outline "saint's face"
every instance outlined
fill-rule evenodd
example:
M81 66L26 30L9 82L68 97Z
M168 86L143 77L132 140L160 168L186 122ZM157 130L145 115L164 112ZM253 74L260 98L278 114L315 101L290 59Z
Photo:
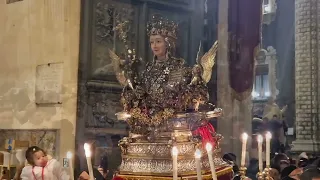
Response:
M163 37L160 35L151 35L150 38L150 44L153 54L159 58L161 58L165 57L166 53L166 43L164 37Z

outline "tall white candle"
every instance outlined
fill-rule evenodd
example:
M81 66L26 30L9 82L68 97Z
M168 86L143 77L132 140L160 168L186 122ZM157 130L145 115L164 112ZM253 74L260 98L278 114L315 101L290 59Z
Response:
M85 154L87 162L88 169L90 178L90 180L95 180L93 173L93 171L91 159L91 154L90 145L86 143L84 145Z
M210 167L211 172L212 176L212 178L213 180L217 180L216 171L215 172L215 167L213 159L213 154L212 150L213 148L211 144L212 143L207 143L206 146L206 148L208 156Z
M270 149L270 141L272 137L271 133L269 132L267 132L266 135L266 166L269 167L270 167L270 152L271 154Z
M73 180L74 180L74 174L73 165L72 156L73 156L71 152L69 151L68 150L67 155L69 168L70 174L70 179Z
M195 152L196 169L197 173L197 180L202 180L201 167L201 161L200 163L201 157L201 152L198 148Z
M259 164L259 171L262 172L263 170L263 164L262 153L262 149L263 137L260 135L259 134L257 138L258 144L258 150Z
M178 155L178 151L177 147L174 146L172 149L172 153L173 165L173 180L177 180L178 178L178 165L177 161Z
M241 167L244 167L245 166L246 156L246 150L248 135L247 133L243 133L242 136L242 147L241 162Z

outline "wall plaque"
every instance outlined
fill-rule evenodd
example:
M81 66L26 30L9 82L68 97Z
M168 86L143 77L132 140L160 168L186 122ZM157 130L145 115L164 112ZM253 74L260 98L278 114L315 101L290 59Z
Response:
M51 63L43 65L38 65L36 68L36 79L35 98L36 104L61 104L62 102L61 91L62 93L62 87L63 67L63 63Z

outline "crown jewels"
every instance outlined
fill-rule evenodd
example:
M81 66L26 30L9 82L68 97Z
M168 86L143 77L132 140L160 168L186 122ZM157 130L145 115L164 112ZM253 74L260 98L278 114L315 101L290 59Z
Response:
M165 19L159 15L153 15L152 20L148 23L147 28L148 36L153 35L161 35L164 37L170 37L176 39L177 39L177 31L178 25L172 21L170 21L167 19Z

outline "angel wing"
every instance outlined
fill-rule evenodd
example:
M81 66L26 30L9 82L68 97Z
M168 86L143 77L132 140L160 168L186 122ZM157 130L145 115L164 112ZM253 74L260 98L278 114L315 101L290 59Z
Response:
M212 69L215 63L216 54L217 54L218 45L218 41L216 41L207 53L204 54L204 55L198 63L202 66L203 70L202 78L205 83L208 83L210 81L212 73Z
M125 76L125 72L121 69L120 64L121 59L120 58L116 53L108 48L108 52L111 60L112 61L112 65L117 79L119 83L123 86L126 86L128 83L127 78Z

